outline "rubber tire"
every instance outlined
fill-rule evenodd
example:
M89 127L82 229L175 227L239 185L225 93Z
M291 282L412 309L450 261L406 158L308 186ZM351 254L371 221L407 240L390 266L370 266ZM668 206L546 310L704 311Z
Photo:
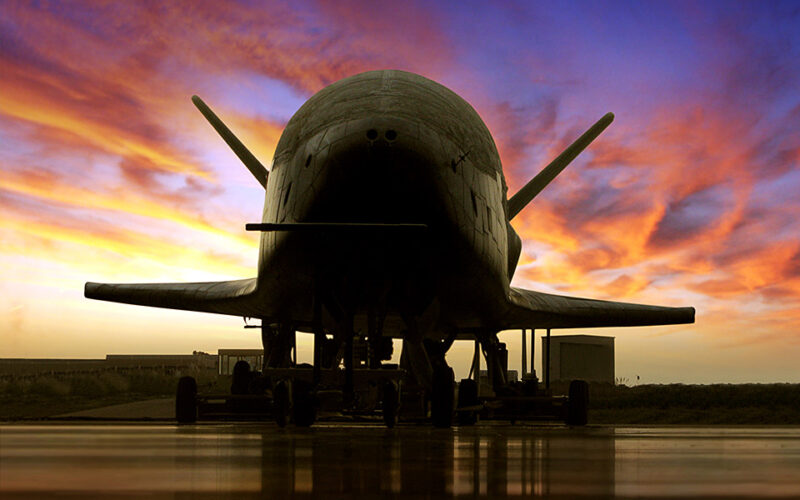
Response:
M276 422L279 427L285 427L288 422L291 409L291 396L288 382L284 381L278 381L273 392L273 412Z
M190 376L184 376L179 379L176 394L176 404L175 409L176 419L179 424L191 424L197 422L197 384L195 379Z
M582 380L573 380L570 384L569 389L568 406L566 424L573 426L585 426L588 422L589 390L589 386L587 382Z
M450 367L434 370L432 393L431 396L431 418L433 426L439 428L448 428L452 426L452 420L454 408L454 372Z
M385 383L383 389L382 410L384 422L387 428L392 428L398 423L398 418L400 399L400 395L397 383L390 380Z
M476 382L471 379L462 379L459 384L458 391L458 408L476 406L479 404L478 395L478 387ZM473 425L477 422L477 412L469 410L467 411L457 411L457 419L458 425L464 426Z
M238 395L248 394L250 383L252 379L251 368L248 362L243 360L238 360L234 366L232 375L231 394Z
M307 382L300 380L295 380L293 386L293 397L292 414L295 425L299 427L310 427L314 423L316 416L316 403L312 385Z

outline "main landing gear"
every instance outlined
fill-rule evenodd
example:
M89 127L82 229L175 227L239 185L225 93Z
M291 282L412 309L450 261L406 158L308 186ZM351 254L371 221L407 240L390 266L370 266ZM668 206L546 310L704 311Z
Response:
M443 341L428 339L424 339L424 352L430 363L432 370L429 395L430 403L430 418L434 427L447 428L451 426L455 407L455 376L452 368L448 366L445 357L446 352L452 344L453 338Z
M395 427L399 416L402 371L395 366L383 364L392 357L392 339L372 335L365 339L353 332L352 322L345 321L344 326L332 334L317 328L314 333L313 364L298 364L294 361L280 362L294 357L275 352L276 346L294 346L294 340L285 341L271 334L264 335L266 352L272 353L262 371L263 378L272 386L272 413L277 424L282 427L290 423L300 427L308 427L314 424L320 414L337 415L353 418L368 418L374 415L381 415L386 427Z
M195 423L198 415L197 408L197 385L194 378L189 376L184 376L179 379L176 396L176 419L179 424L188 424Z
M567 396L552 395L547 376L545 387L540 387L533 371L529 377L523 373L523 381L508 381L508 355L505 344L499 342L496 335L491 333L483 333L476 336L475 349L469 378L460 381L458 389L458 405L456 409L458 425L472 425L479 419L515 421L546 421L561 420L571 426L582 426L588 423L589 384L582 380L573 380L569 386L569 392ZM486 360L489 386L483 390L484 394L479 396L480 366L481 352ZM523 366L526 362L526 355L522 354ZM545 363L545 372L549 367Z
M191 376L179 379L176 397L176 420L182 424L194 423L199 418L272 419L281 427L292 424L298 427L311 427L321 414L336 418L361 419L381 419L387 428L393 428L401 418L413 421L426 420L438 428L474 425L479 419L515 421L562 420L570 426L586 425L588 418L589 386L585 381L575 380L570 383L568 396L554 396L548 386L541 387L533 374L518 382L507 380L507 351L494 335L478 336L470 378L461 380L456 389L454 373L444 357L453 340L427 340L417 343L405 338L400 368L383 363L392 357L391 340L377 337L370 341L354 334L350 340L332 337L324 332L315 333L314 364L297 364L291 351L286 352L286 346L294 347L294 331L281 329L292 338L282 340L274 328L263 336L277 344L265 343L265 365L260 373L251 370L247 362L241 360L234 366L231 382L231 394L221 396L199 395L196 382ZM480 354L486 359L489 385L479 393Z

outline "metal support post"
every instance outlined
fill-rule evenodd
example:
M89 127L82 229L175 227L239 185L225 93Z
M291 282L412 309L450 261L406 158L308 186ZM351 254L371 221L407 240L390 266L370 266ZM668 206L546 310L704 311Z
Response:
M527 374L527 331L523 328L521 331L522 334L521 339L521 375L523 380Z
M474 350L471 371L470 376L475 382L478 390L478 394L480 394L480 345L478 340L475 340L474 345Z
M472 361L469 376L468 378L471 378L477 382L479 381L480 361L480 348L477 339L474 344L474 349Z
M261 368L262 372L268 367L268 363L270 352L272 337L272 333L270 325L266 324L265 320L262 320L261 330L262 348L263 352L262 357L262 364Z
M320 383L324 344L326 339L322 325L321 314L321 302L319 294L315 294L313 308L313 333L314 337L313 346L313 384L315 388Z
M292 366L297 366L297 333L294 329L291 334L292 352Z
M354 334L353 315L349 313L345 325L345 353L344 357L345 373L344 387L343 389L345 400L349 405L353 402L354 392L354 376L353 372L354 368Z
M546 359L545 378L545 385L548 390L550 387L550 355L551 347L550 342L551 338L550 334L550 330L548 327L546 335L547 340L546 345L546 350L545 355Z

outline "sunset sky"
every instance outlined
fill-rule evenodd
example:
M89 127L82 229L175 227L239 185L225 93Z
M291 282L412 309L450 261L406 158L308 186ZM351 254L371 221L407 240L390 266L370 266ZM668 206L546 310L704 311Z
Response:
M244 232L244 223L260 221L264 191L195 109L189 96L199 94L267 166L285 123L309 96L338 79L367 70L391 68L416 72L450 87L474 106L496 139L511 194L608 110L617 116L611 127L512 222L525 244L514 285L556 293L666 305L693 305L698 311L695 325L554 332L616 336L617 377L640 382L800 382L800 3L763 2L485 2L98 2L94 5L12 1L0 2L0 357L101 357L108 353L182 353L261 345L257 331L242 329L242 318L146 308L86 300L82 297L84 281L126 282L222 280L255 276L257 235ZM459 377L465 375L472 346L463 343L449 357ZM519 365L519 333L502 334L512 350L511 369Z

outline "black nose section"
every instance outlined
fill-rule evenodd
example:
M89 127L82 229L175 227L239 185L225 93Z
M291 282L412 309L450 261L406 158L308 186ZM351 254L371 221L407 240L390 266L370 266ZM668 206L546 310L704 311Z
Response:
M404 134L400 127L375 124L367 126L346 136L332 144L325 172L326 181L325 188L319 192L309 215L309 220L337 222L425 223L429 223L440 211L439 206L441 202L437 169L441 167L429 148L415 137Z

